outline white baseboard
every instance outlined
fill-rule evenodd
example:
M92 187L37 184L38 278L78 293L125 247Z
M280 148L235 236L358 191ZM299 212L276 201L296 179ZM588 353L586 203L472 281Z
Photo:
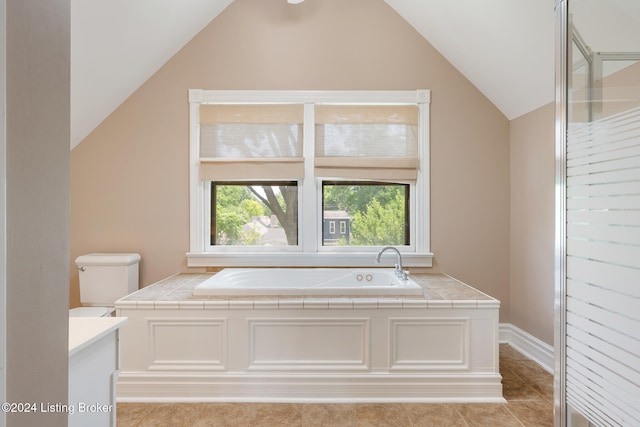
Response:
M361 375L353 374L327 374L312 376L286 373L262 375L254 372L233 374L214 374L193 376L171 373L137 373L121 372L118 384L118 402L284 402L311 403L380 403L385 402L470 403L505 403L502 393L501 375L493 373L484 373L464 376L456 373L410 374Z
M499 323L499 342L508 344L526 356L539 364L543 369L552 374L554 373L554 351L553 347L540 340L532 335L509 323Z

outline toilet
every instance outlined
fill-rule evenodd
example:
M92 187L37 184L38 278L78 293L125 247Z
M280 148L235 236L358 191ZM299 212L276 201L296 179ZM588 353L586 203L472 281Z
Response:
M80 302L83 306L69 310L69 317L108 317L112 315L115 301L129 294L138 290L140 254L135 253L94 253L80 256L75 260L79 273Z

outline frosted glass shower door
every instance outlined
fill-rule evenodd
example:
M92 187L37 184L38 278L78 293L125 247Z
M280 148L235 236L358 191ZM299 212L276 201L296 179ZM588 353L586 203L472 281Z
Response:
M640 53L622 53L623 49L630 49L629 36L633 34L638 46L635 52L640 52L640 10L636 1L609 0L597 2L568 2L569 27L567 104L564 191L564 235L562 299L564 306L564 390L560 390L566 399L566 418L562 421L571 426L625 426L640 425L640 86Z

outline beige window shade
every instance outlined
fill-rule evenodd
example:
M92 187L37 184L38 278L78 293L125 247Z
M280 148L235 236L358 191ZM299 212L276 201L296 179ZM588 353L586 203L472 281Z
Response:
M315 135L315 175L319 177L349 178L383 180L416 180L419 166L418 155L418 106L396 105L374 106L317 105L315 113L316 120Z
M284 123L302 123L303 119L303 104L282 104L248 105L202 104L200 107L200 124L207 124L240 123L261 123L265 124Z
M302 152L302 137L303 105L200 105L200 180L252 179L299 179L304 176Z
M317 105L315 111L316 123L373 124L393 124L418 125L418 110L417 106L407 105L386 105L382 106L370 105Z

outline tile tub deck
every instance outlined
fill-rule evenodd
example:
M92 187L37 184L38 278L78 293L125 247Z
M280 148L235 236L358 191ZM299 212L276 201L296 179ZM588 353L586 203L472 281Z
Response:
M338 304L368 305L380 302L381 305L414 304L425 304L432 307L447 307L476 305L484 305L491 306L500 303L493 298L456 279L444 274L417 274L409 276L423 287L423 297L391 297L387 296L373 297L340 297L336 298L318 297L309 298L285 296L201 296L195 297L191 294L196 286L211 277L214 273L193 274L189 273L179 273L137 291L118 301L115 308L136 307L144 308L157 307L200 307L224 305L231 301L259 301L258 305L262 304L269 305L269 302L284 300L293 302L298 301L332 301Z

